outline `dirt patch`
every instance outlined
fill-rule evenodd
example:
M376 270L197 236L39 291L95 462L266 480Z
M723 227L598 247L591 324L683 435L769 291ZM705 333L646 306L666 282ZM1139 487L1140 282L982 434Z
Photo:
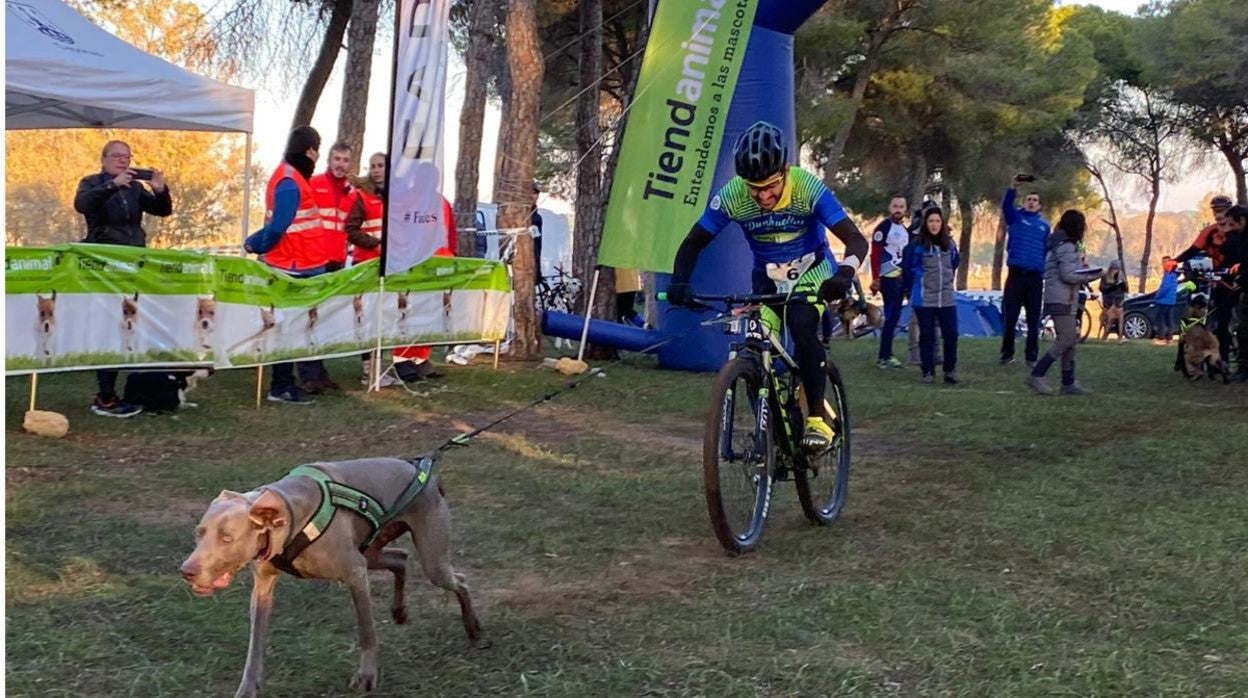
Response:
M210 503L204 500L174 497L163 495L152 498L150 506L138 507L131 503L111 499L93 498L86 501L83 505L85 510L104 517L129 519L144 525L156 525L173 524L177 525L194 524L203 514Z

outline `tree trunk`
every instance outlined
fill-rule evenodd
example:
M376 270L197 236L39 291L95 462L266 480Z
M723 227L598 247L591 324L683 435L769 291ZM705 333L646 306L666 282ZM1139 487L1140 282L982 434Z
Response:
M532 207L531 185L536 164L541 91L544 67L536 23L535 0L509 0L506 24L507 55L510 77L510 110L500 134L500 151L504 151L502 141L507 140L500 187L495 187L502 195L498 202L498 225L500 229L528 228ZM522 360L535 360L541 357L540 330L537 322L535 302L535 273L533 241L529 235L517 235L513 265L514 316L515 335L511 344L511 357Z
M362 151L374 44L381 0L354 0L348 31L347 60L344 76L342 98L338 124L338 139L351 147L354 161L357 165L367 161Z
M602 232L602 158L600 116L600 88L596 85L602 72L602 0L581 0L579 9L581 38L580 45L578 86L580 90L576 105L575 135L577 159L573 275L581 281L582 292L578 301L578 311L591 317L612 320L615 315L615 285L614 270L608 267L601 270L593 308L587 308ZM615 352L610 346L590 345L586 355L596 359L614 358Z
M1139 279L1137 288L1139 293L1147 293L1146 285L1148 277L1153 231L1156 209L1160 194L1161 182L1160 171L1154 170L1155 176L1150 180L1151 193L1145 227L1145 237L1140 269Z
M335 0L329 23L323 38L321 48L302 89L292 120L292 129L297 126L310 124L317 106L342 46L343 38L352 14L353 0Z
M1236 189L1237 203L1240 205L1248 205L1248 180L1246 180L1246 175L1243 155L1231 148L1222 148L1221 151L1226 159L1233 173Z
M1004 263L1004 255L1005 251L1004 246L1005 236L1007 227L1003 215L999 220L996 238L994 244L991 278L991 288L995 291L1001 290L1002 286L1002 275Z
M957 289L964 290L968 287L968 279L971 255L973 227L974 221L974 207L967 197L958 196L957 201L961 219L961 230L958 244L960 256L960 261L955 283Z
M925 153L920 149L912 154L912 161L910 189L910 196L909 201L914 202L915 209L921 207L928 182L928 161Z
M460 116L459 146L456 164L456 195L454 206L457 228L461 233L458 238L456 254L461 257L477 257L476 235L467 231L476 229L476 214L479 195L480 153L483 133L489 53L493 39L493 20L495 16L497 0L475 0L471 13L469 35L465 55L466 72L465 97Z
M840 126L835 135L824 165L824 182L829 188L833 188L835 176L841 158L846 147L859 111L884 46L892 35L899 20L916 4L916 0L903 0L888 4L889 8L877 24L868 31L867 44L863 51L864 59L859 65L850 95L851 101L850 109L846 119Z
M1115 206L1102 173L1098 167L1088 162L1085 167L1102 189L1103 197L1109 209L1110 218L1106 222L1114 232L1117 249L1117 256L1124 273L1126 269L1124 245L1121 229L1117 218Z

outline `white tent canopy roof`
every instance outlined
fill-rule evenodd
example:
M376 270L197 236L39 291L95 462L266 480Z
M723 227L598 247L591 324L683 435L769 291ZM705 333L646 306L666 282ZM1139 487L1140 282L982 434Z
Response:
M100 28L58 0L6 0L5 45L6 129L98 128L102 127L251 133L253 129L254 92L203 77L146 53Z

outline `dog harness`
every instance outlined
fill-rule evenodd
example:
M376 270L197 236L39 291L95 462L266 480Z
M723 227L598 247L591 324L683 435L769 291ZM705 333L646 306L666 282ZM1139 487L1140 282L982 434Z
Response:
M386 524L398 516L424 488L429 481L434 460L429 456L407 461L416 467L417 472L390 509L386 510L376 498L360 490L335 481L321 469L313 465L300 465L290 471L287 477L309 477L318 484L321 494L321 502L312 517L270 562L279 569L297 577L303 577L293 566L294 560L327 530L339 509L351 512L365 519L372 529L358 548L362 553L371 546Z

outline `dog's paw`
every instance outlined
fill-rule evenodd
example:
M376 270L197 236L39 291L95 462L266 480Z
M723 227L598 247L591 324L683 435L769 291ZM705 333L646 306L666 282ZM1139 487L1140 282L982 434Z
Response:
M374 690L378 684L376 671L360 669L353 676L350 683L352 689L368 692Z
M406 624L408 619L407 612L405 607L398 607L393 609L392 610L392 617L395 623L401 625Z

